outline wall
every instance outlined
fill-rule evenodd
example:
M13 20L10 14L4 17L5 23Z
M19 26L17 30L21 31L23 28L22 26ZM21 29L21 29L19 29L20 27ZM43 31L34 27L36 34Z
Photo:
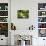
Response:
M33 35L33 39L32 39L33 41L32 42L33 42L33 46L40 46L41 43L41 46L44 46L44 43L46 40L45 41L43 41L43 38L39 38L35 36L38 36L38 30L37 30L38 25L37 25L38 22L37 22L37 15L39 15L37 14L37 9L38 9L38 2L40 3L41 2L41 3L45 3L46 2L46 0L11 0L10 2L11 2L11 11L10 11L10 9L9 9L9 17L10 17L10 12L11 12L11 22L14 23L14 25L16 25L17 30L16 30L15 34L19 33L20 34L21 33L22 34L23 33L23 34L27 34L27 32L28 32L28 34L31 34L31 32L30 33L28 32L29 30L28 30L28 27L33 24L35 26L35 30L34 29L32 34ZM27 19L25 20L25 19L17 19L17 11L18 9L29 9L29 19ZM6 2L7 4L8 0L0 0L0 3L2 3L2 2L5 3ZM12 40L14 39L14 36L13 37L11 36ZM14 34L14 32L11 33ZM26 33L24 33L25 31ZM9 7L10 7L10 4ZM14 42L14 41L11 41ZM14 44L14 43L11 43ZM21 30L23 30L21 31ZM18 32L16 33L16 32ZM10 21L9 21L10 22ZM22 33L21 32L22 32ZM9 39L8 39L9 40ZM39 44L38 44L39 43Z
M38 3L45 3L46 1L46 0L11 0L11 22L15 24L13 25L16 25L16 29L18 30L15 31L15 35L17 31L18 32L20 33L20 30L23 30L23 34L25 30L28 30L28 27L33 24L35 26L35 30L33 30L33 40L32 38L33 42L33 46L43 46L44 45L43 41L43 40L44 39L39 37L38 39L38 28L37 30L38 26L38 17L37 19L38 15ZM29 19L18 19L17 16L17 10L19 10L20 9L28 9L29 11ZM43 45L41 45L42 43ZM25 32L25 34L26 34L26 33ZM36 36L37 36L37 37L36 38ZM38 45L38 43L39 43L39 44Z
M11 19L12 21L10 22L14 22L15 26L16 24L16 29L19 30L28 30L29 26L30 26L34 23L35 26L35 21L37 24L36 20L37 22L37 16L34 14L38 14L36 13L37 11L36 12L37 6L36 8L37 4L36 5L37 1L36 3L34 1L26 0L28 1L24 0L18 0L20 1L16 0L12 0L11 3L11 17L12 15ZM29 11L29 19L18 19L17 16L17 10L21 10L22 9L28 9ZM33 7L32 3L33 1L34 5ZM35 20L35 18L36 18L36 19ZM32 19L33 19L33 20L32 21Z

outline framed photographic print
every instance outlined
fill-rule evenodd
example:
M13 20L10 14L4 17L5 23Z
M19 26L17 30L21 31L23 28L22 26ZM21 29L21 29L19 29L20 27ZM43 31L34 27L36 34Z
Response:
M17 13L17 18L21 19L25 19L29 18L29 10L18 10Z

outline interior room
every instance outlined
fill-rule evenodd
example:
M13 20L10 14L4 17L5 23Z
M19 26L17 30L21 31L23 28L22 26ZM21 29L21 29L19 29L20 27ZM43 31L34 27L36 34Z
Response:
M46 0L0 0L0 46L46 46Z

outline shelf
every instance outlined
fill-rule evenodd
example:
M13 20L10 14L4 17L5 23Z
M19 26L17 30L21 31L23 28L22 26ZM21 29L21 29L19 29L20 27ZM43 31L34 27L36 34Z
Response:
M46 10L37 10L40 11L46 11Z
M9 23L7 22L0 22L1 23Z
M46 28L37 28L40 29L46 29Z
M40 23L46 23L46 22L37 22Z
M1 17L9 17L7 16L0 16Z
M38 6L38 36L41 37L46 37L46 3L39 3Z
M40 17L46 17L46 15L42 16L37 16Z
M0 3L0 28L1 32L0 30L0 35L5 35L5 37L8 37L8 22L9 24L8 19L8 3Z
M0 10L1 11L9 11L7 10Z

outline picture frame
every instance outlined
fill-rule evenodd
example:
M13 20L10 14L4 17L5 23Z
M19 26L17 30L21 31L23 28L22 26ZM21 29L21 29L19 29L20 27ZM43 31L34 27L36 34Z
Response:
M17 18L20 19L28 19L29 17L29 10L17 10Z

